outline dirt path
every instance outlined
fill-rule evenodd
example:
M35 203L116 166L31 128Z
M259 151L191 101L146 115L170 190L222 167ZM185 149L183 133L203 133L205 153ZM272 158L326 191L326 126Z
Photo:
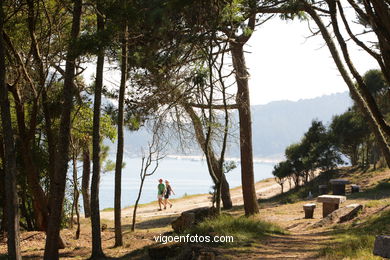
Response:
M330 237L325 229L311 229L307 227L321 219L321 210L315 210L314 219L303 219L304 215L302 205L313 201L303 201L295 204L278 205L266 204L260 211L258 218L276 223L285 228L290 233L287 235L273 235L262 241L250 244L248 250L244 248L232 249L222 249L220 253L233 259L319 259L318 254L322 247L330 243ZM210 206L211 204L208 194L202 194L176 200L172 208L162 211L157 210L158 206L157 202L144 205L138 209L137 216L138 228L143 229L163 227L170 224L171 221L182 212L191 209L201 207ZM276 183L274 179L269 179L256 183L256 189L257 197L263 199L271 197L280 193L280 185ZM241 188L236 188L231 190L231 195L234 206L243 205L242 192ZM122 216L130 221L133 211L133 207L122 209ZM113 211L101 212L101 217L108 220L114 220L114 215ZM287 186L284 190L288 190Z
M200 195L191 196L188 198L182 198L177 200L173 202L173 207L162 211L158 211L158 203L156 202L148 204L142 206L137 209L137 221L141 221L146 220L152 218L164 216L173 216L178 215L182 212L188 210L201 207L212 206L209 198L210 194L202 194ZM276 183L273 179L268 179L263 181L256 183L256 192L258 198L268 198L280 193L280 185ZM231 190L231 195L232 201L234 205L243 205L242 192L241 188L236 188ZM101 219L114 220L114 211L101 211ZM133 214L133 207L129 207L122 210L122 218L131 218Z
M253 259L319 259L318 254L323 247L329 244L329 237L326 233L318 232L309 232L307 233L293 234L287 235L273 236L262 242L263 243L253 248L249 254L245 255L240 255L240 258Z
M322 218L322 211L317 209L313 219L305 219L302 205L313 201L305 201L293 204L279 205L274 206L268 205L262 208L258 217L260 219L270 221L284 227L288 234L286 235L272 235L263 240L253 242L240 248L230 249L222 249L221 252L224 256L228 255L232 259L317 259L321 259L319 254L324 247L328 246L332 243L331 236L327 228L322 228L312 229L310 226L318 221ZM245 246L249 247L246 250Z

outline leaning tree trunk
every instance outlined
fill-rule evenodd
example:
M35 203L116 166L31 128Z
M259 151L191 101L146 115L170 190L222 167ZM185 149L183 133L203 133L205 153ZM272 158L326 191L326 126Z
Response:
M121 61L121 78L119 94L118 109L118 138L116 158L115 175L115 196L114 201L115 203L114 208L115 242L115 246L122 246L123 244L121 224L121 186L123 158L124 144L124 102L126 85L127 77L127 22L124 20L121 43L122 44Z
M83 148L83 163L82 184L82 192L83 200L84 214L85 218L89 218L91 216L90 195L90 188L89 190L90 182L91 163L90 156L90 152L89 148L87 144L85 144Z
M338 69L340 73L347 85L350 91L352 97L362 112L366 116L376 138L389 167L390 165L390 149L389 144L385 135L388 131L388 128L376 109L375 108L374 104L364 91L364 87L359 89L361 90L363 89L363 93L358 90L349 75L341 60L339 53L335 44L325 25L323 23L321 19L311 7L307 5L306 11L313 19L316 23L328 47ZM354 69L350 61L348 62L348 57L345 51L345 45L341 45L345 57L348 63L350 68L354 71ZM338 39L340 44L340 36Z
M252 215L258 213L259 209L256 196L256 192L254 182L253 154L252 141L252 128L250 104L248 80L248 75L243 49L243 43L230 43L233 65L235 72L235 76L237 84L237 94L236 98L238 106L240 130L240 145L241 167L241 174L243 198L244 202L245 215Z
M93 135L92 139L93 145L93 168L91 188L91 215L92 237L92 253L91 258L97 258L104 257L101 240L99 197L100 167L100 125L101 105L101 101L103 81L104 55L104 48L100 45L98 53L96 71L96 79L94 99L93 126ZM97 1L98 6L97 19L97 29L98 33L104 31L104 20L100 11L100 6L101 2Z
M9 99L8 98L8 92L6 84L5 47L2 32L0 35L0 102L3 142L4 140L5 161L3 162L5 174L5 190L7 213L7 233L8 257L11 259L21 259L19 227L19 217L18 208L19 210L16 182L16 176L17 172L16 163L16 154L13 133ZM4 24L3 1L0 4L0 32L3 31Z
M213 168L213 172L218 176L222 176L221 197L224 209L232 209L232 203L230 193L229 185L223 172L223 169L219 167L218 161L211 147L208 147L209 151L208 153L209 155L210 164ZM186 104L183 104L184 109L189 116L193 125L195 132L195 137L205 155L206 153L206 139L203 131L202 124L199 118L192 107ZM210 173L210 168L209 171Z
M62 108L58 142L56 149L56 158L54 180L51 184L50 191L50 215L46 241L44 259L49 260L58 259L59 257L58 251L60 227L62 215L63 202L65 193L66 178L68 167L71 120L71 113L73 106L75 67L75 63L77 56L77 52L76 41L79 35L82 7L82 0L75 0L74 2L72 28L71 31L71 41L68 48L63 90L63 103Z
M390 167L390 144L388 140L390 137L390 127L385 120L383 115L380 111L378 106L374 98L368 89L363 79L354 66L350 58L346 42L343 37L339 29L337 17L336 1L328 2L332 24L333 30L337 40L341 48L344 59L350 71L355 78L357 83L355 86L357 86L357 90L363 102L366 107L366 112L373 122L372 127L376 127L378 132L376 137L381 139L379 141L381 144L388 167Z

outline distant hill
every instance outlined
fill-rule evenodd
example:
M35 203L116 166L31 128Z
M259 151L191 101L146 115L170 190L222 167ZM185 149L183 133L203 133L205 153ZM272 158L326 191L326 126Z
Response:
M254 153L256 157L270 157L274 156L278 157L284 153L286 146L299 141L310 125L313 119L317 119L321 121L325 124L329 123L334 115L340 114L344 112L352 105L352 101L347 92L323 96L317 98L300 100L295 102L291 101L278 101L263 105L253 106L252 110L253 132L253 141Z
M277 101L262 105L258 105L252 106L253 138L254 156L265 158L281 158L286 147L291 144L299 141L303 134L309 127L313 119L321 120L325 124L329 123L333 116L345 112L352 103L348 93L344 92L310 99L305 99L297 101ZM126 131L125 136L125 153L129 156L139 155L140 147L146 145L151 135L145 129L135 132ZM239 157L238 135L237 131L235 140L231 140L231 144L228 151L228 156ZM115 153L116 149L116 145L106 141L105 143L111 147L110 152ZM174 139L171 147L179 147ZM178 153L177 149L171 149L170 153ZM237 113L233 116L238 123ZM198 150L195 154L201 154Z

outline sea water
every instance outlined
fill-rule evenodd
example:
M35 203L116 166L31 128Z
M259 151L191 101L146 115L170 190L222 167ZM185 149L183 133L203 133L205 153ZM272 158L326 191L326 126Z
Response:
M147 203L157 200L157 187L159 179L168 180L175 193L171 198L179 198L188 195L209 193L212 189L213 183L207 169L207 164L205 160L166 158L159 162L159 166L154 174L146 177L142 191L142 194L139 203ZM141 158L124 158L126 164L122 171L122 189L121 204L122 208L129 206L134 205L138 194L140 181ZM114 171L102 174L100 182L100 209L110 208L114 208L114 190L115 176ZM255 181L259 181L273 176L272 175L273 163L258 163L254 163ZM225 175L231 188L241 186L240 164L236 163L237 167ZM80 204L82 208L82 197Z

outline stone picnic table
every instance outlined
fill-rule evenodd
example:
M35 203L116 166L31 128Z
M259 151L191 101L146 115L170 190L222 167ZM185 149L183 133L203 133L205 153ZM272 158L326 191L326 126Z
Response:
M346 197L345 196L335 195L322 195L318 197L317 198L317 202L319 202L323 203L323 217L325 217L331 213L339 208L339 205L345 201L346 201Z
M332 179L328 182L330 182L332 186L332 191L333 195L345 195L345 188L346 184L350 184L350 181L343 179Z

